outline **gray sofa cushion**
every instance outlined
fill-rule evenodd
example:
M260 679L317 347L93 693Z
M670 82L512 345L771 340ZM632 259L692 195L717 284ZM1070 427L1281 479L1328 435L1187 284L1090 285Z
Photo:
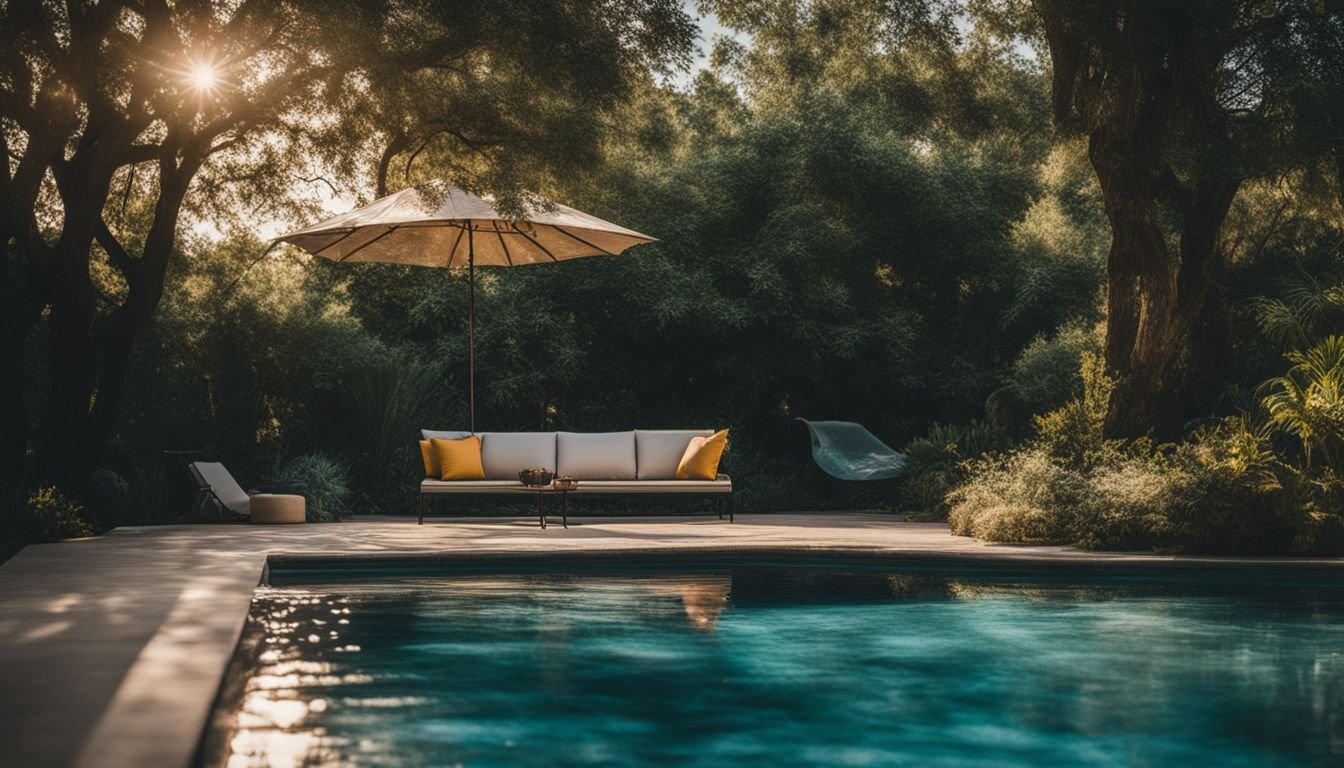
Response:
M571 476L579 480L634 480L637 472L636 458L635 431L609 433L583 433L557 432L556 445L557 474Z
M422 429L422 439L426 440L439 439L446 439L453 440L465 438L472 433L465 431L446 431Z
M696 436L708 437L714 434L714 430L635 430L637 462L637 478L643 480L675 480L676 470L691 439Z
M546 468L554 471L556 467L556 434L552 432L538 433L488 433L481 433L482 443L482 462L486 480L518 480L518 471L530 468Z

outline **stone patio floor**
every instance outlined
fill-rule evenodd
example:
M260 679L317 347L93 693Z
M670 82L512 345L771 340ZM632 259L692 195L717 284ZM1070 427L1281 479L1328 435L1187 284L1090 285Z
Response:
M735 524L711 518L587 518L541 530L532 519L435 518L418 527L414 518L360 518L358 522L303 526L189 525L120 528L98 538L26 547L0 569L0 764L36 768L68 765L95 768L178 768L189 765L270 555L376 558L399 556L444 559L485 555L616 554L652 555L684 551L774 552L783 557L815 551L843 551L891 560L1148 567L1308 567L1344 571L1344 560L1189 558L1085 552L1065 547L993 545L950 535L945 524L899 522L888 516L849 513L739 515Z

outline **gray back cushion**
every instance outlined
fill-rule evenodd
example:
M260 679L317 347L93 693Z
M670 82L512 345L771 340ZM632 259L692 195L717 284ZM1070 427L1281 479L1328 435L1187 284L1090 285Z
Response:
M480 433L482 440L482 462L486 480L519 480L518 471L531 468L546 468L554 471L556 467L556 433L488 433Z
M637 478L642 480L646 479L659 480L674 479L678 465L691 439L697 436L707 437L713 435L714 430L636 430L635 435L637 458Z
M237 513L245 515L250 514L250 497L237 482L231 474L220 462L195 462L191 466L205 483L210 486L215 495L224 506Z
M462 439L472 434L466 431L446 431L422 429L422 439L427 440L431 440L436 438L453 440Z
M556 442L557 474L571 476L579 480L634 480L637 474L635 431L609 433L584 433L558 432Z

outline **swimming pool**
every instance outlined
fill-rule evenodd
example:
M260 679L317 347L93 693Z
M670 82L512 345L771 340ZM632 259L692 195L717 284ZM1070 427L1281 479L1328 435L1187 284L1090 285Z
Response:
M258 592L214 736L217 764L286 766L893 765L943 766L1174 765L1273 766L1340 765L1344 760L1344 591L1317 585L1209 577L1047 577L1030 573L962 574L877 568L706 567L657 571L622 569L365 578L280 576Z

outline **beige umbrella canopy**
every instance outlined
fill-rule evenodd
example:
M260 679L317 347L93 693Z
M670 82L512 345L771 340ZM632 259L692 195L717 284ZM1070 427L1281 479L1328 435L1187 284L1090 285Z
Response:
M618 254L631 246L656 239L559 204L529 207L519 218L499 213L491 196L475 196L451 185L444 190L407 189L326 221L280 236L276 241L294 244L314 255L338 262L376 262L438 267L466 267L469 271L469 392L471 431L474 427L474 270L476 265L506 267L553 262L580 257Z

